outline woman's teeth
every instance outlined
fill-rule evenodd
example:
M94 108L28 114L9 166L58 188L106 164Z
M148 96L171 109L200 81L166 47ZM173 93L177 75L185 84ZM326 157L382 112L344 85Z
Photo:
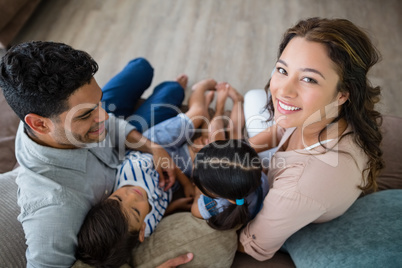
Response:
M290 106L286 105L279 101L280 102L278 102L281 108L285 110L290 111L300 110L302 108L294 107L295 106Z

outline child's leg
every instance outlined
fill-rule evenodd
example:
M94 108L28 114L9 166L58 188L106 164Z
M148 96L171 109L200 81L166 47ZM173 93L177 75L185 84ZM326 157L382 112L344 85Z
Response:
M228 127L229 137L231 139L241 139L244 137L243 132L245 121L243 105L244 100L243 96L230 85L229 86L229 96L232 100L233 101L233 105L230 117L230 123Z
M192 88L193 92L190 97L188 107L189 105L189 109L185 114L192 120L195 130L201 126L209 120L208 108L214 96L214 92L208 92L206 96L205 94L207 91L215 89L216 81L212 79L205 79L195 84Z
M176 78L176 81L172 81L164 82L155 87L154 92L147 99L127 120L136 127L139 132L142 132L151 127L165 120L175 116L180 112L179 108L184 98L184 90L187 86L188 77L182 74Z
M136 58L128 63L123 70L116 75L102 88L103 94L102 100L106 111L114 113L117 116L121 116L125 118L129 116L133 113L136 102L138 101L143 93L151 84L153 76L153 68L147 60L143 58Z
M214 115L209 126L209 142L212 142L218 140L224 140L226 137L225 138L224 120L223 122L224 117L224 113L225 105L229 92L229 87L226 87L227 83L220 83L216 85L217 94L216 109L216 110Z

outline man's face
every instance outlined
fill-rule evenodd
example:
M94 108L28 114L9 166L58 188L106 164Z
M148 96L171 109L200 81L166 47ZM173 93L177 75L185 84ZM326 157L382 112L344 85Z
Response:
M61 114L56 118L52 119L52 128L49 134L56 144L55 148L73 148L82 147L89 143L95 143L104 140L107 132L105 128L105 122L108 118L108 115L101 105L102 91L93 77L90 84L86 84L74 92L68 99L68 103L69 109Z

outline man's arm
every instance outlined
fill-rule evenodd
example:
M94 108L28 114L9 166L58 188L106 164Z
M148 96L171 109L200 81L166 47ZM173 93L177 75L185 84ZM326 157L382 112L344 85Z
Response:
M173 160L163 147L149 140L136 130L132 130L126 137L126 146L131 149L153 154L153 159L155 166L156 171L159 173L159 185L166 190L173 186L176 179L176 166Z
M26 243L28 246L26 253L27 263L27 267L43 268L52 267L71 267L75 261L75 251L77 243L76 233L78 232L86 212L83 207L73 205L74 201L72 200L67 204L62 203L54 205L45 206L21 218L22 225L25 233Z

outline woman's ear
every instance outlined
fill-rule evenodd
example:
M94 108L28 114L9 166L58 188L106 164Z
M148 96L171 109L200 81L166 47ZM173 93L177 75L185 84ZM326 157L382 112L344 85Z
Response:
M36 114L30 113L31 114L27 114L24 119L25 123L34 131L40 134L46 134L50 131L49 124L51 124L51 120L47 118L40 116Z
M344 104L349 98L350 96L349 92L339 92L338 95L338 105L340 106Z
M140 229L139 234L139 241L142 243L144 241L145 237L145 233L146 225L144 221Z

